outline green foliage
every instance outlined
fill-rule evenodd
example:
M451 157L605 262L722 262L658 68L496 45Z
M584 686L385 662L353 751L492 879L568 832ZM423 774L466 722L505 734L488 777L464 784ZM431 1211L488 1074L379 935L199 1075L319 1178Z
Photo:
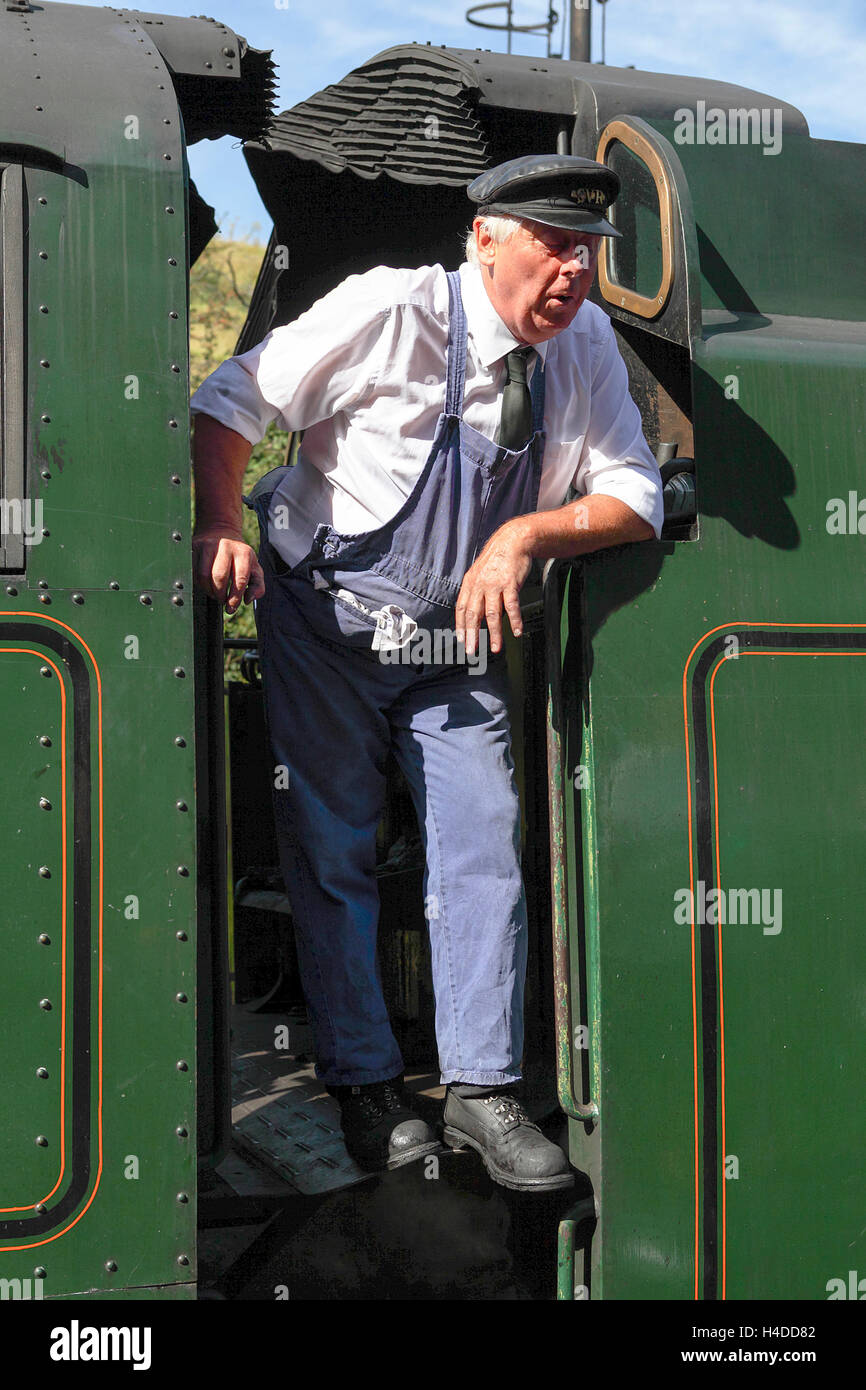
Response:
M195 390L218 365L233 353L245 321L250 300L265 249L261 244L217 237L210 242L190 271L190 367L191 389ZM244 494L248 492L262 475L285 462L290 436L271 425L262 441L253 450L244 481ZM225 616L225 636L230 637L250 637L254 645L255 627L252 606L243 606L234 617ZM252 512L244 507L243 526L245 540L257 549L259 542L257 522ZM239 679L240 652L226 652L226 675L228 679Z

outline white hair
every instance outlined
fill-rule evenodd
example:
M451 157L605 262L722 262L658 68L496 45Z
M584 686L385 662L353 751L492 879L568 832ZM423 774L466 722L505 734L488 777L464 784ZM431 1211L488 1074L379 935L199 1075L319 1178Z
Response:
M498 244L505 242L517 231L522 224L520 220L508 216L497 214L481 214L484 227L493 241ZM465 245L465 256L468 263L473 265L478 264L478 253L474 225L467 234Z

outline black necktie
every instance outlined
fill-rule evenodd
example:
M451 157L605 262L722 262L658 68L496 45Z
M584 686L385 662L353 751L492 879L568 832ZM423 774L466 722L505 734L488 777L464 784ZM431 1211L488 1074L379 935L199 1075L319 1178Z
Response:
M505 358L507 378L503 393L499 434L497 442L504 448L517 451L525 446L530 436L532 424L532 407L527 375L530 356L534 350L531 346L527 346L510 351Z

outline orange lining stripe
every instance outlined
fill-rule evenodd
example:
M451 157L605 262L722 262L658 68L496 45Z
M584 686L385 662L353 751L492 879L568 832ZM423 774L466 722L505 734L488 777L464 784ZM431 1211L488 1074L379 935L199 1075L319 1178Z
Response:
M60 628L71 634L86 652L92 664L97 684L97 783L98 901L98 983L97 987L98 1011L98 1071L97 1124L98 1166L91 1193L85 1205L62 1230L35 1242L12 1246L0 1246L0 1252L32 1249L52 1242L65 1234L82 1219L92 1203L100 1184L103 1164L103 916L104 882L103 781L102 716L102 686L100 670L91 649L77 631L68 625L43 613L24 611L0 611L0 618L33 618Z
M723 1168L726 1151L725 1061L722 947L722 923L718 922L718 979L719 1003L720 1087L721 1150ZM717 747L715 723L715 679L722 665L729 659L723 654L713 669L710 681L710 718L712 741L713 778L714 796L714 819L717 887L721 890L721 876L719 842ZM722 1204L722 1217L721 1299L725 1300L726 1282L726 1184L723 1173L721 1186Z
M797 623L733 621L708 630L694 645L689 653L684 668L682 682L686 762L689 860L691 900L694 905L694 889L690 739L687 684L690 664L696 652L709 638L719 632L745 628L819 629L823 631L863 631L866 624ZM699 1299L699 1249L700 1171L698 1100L698 1063L695 940L695 926L693 921L691 931L692 994L693 1024L693 1065L695 1161L695 1210L694 1298ZM719 1000L720 1022L720 1099L722 1158L724 1163L726 1125L724 1087L724 1027L721 929L719 922ZM722 656L713 669L710 685L710 710L713 756L715 837L717 880L720 878L718 816L718 792L714 711L714 680L720 665L729 658ZM744 650L739 655L866 655L863 651L811 651L786 649ZM726 1298L726 1192L723 1174L722 1179L722 1265L721 1300Z

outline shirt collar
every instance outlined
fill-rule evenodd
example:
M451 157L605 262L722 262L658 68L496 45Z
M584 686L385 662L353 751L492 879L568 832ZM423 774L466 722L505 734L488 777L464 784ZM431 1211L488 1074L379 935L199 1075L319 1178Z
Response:
M463 262L460 268L461 285L468 332L472 339L480 361L487 369L515 348L524 346L511 332L493 307L484 287L479 266ZM546 360L547 351L551 340L546 340L534 346L542 361Z

